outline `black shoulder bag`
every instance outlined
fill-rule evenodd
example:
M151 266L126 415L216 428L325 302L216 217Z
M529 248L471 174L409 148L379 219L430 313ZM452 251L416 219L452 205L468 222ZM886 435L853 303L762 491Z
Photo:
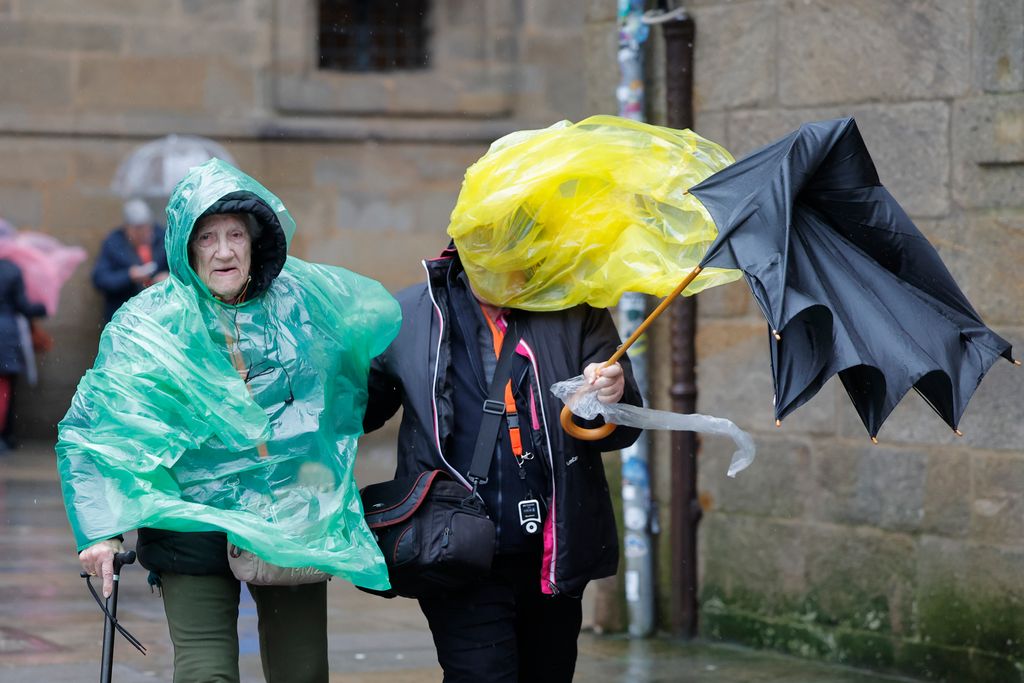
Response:
M504 388L511 373L511 363L520 335L514 323L507 330L486 400L482 403L483 415L468 476L473 488L469 490L444 470L433 470L416 475L367 486L360 491L366 522L373 532L387 564L392 589L388 591L363 590L387 597L429 597L470 583L489 571L495 550L496 529L476 488L486 482L499 426L505 411Z

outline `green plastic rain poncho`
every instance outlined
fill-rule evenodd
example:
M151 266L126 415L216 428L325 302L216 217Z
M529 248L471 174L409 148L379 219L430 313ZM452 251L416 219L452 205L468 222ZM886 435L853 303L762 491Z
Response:
M585 302L597 307L614 306L625 290L665 296L700 262L718 232L703 204L687 193L688 188L732 163L732 157L724 148L690 131L660 127L611 116L594 116L574 124L564 121L544 129L515 132L500 139L467 172L448 228L475 290L487 300L503 306L540 311L560 310ZM687 295L740 278L740 271L708 268L686 289Z
M79 549L135 528L148 527L179 531L226 531L229 541L283 566L312 566L368 588L388 587L386 566L364 519L352 469L366 401L369 360L386 348L400 327L400 307L379 283L340 268L307 263L285 254L296 225L280 200L256 181L218 159L191 170L169 199L166 244L171 277L128 301L104 330L94 368L87 372L59 429L57 452L65 503ZM212 213L251 212L264 228L254 246L249 300L232 306L215 299L188 263L188 237L196 220L210 208ZM236 353L228 350L237 338Z

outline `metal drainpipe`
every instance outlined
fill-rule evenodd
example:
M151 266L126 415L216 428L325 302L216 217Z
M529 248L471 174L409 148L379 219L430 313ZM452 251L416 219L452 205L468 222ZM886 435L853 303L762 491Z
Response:
M654 548L656 543L649 462L649 434L643 433L632 446L621 450L622 506L624 531L623 538L623 552L625 560L624 583L629 635L642 638L652 635L656 628ZM638 121L644 121L643 47L650 30L642 21L644 0L618 0L620 84L616 90L620 116ZM625 339L631 336L648 314L647 296L639 293L625 292L618 303L619 330ZM643 335L632 347L630 355L635 379L645 402L649 396L649 365L647 336Z
M702 515L697 492L697 453L698 443L695 432L672 431L671 436L671 496L670 517L672 586L670 624L673 633L688 638L696 637L698 628L697 583L697 527ZM665 47L666 71L666 123L671 128L693 128L693 63L695 32L695 21L685 14L679 18L662 24ZM697 323L697 302L695 296L681 297L672 307L670 323L672 384L670 390L673 412L695 413L697 397L695 339Z

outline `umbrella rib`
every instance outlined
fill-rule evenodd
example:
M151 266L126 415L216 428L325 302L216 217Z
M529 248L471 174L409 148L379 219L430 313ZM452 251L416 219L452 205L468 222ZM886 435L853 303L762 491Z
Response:
M909 391L922 378L929 373L937 371L942 372L950 379L951 397L955 399L958 388L950 375L937 360L910 335L906 333L898 322L899 318L887 304L886 300L877 296L873 290L867 289L864 296L871 296L875 305L874 310L885 311L889 319L897 323L889 327L900 335L902 343L913 346L918 356L927 359L928 368L918 370L912 374L908 374L909 384L892 403L891 407L880 418L881 422ZM957 322L951 319L941 308L931 304L934 299L908 283L904 282L886 269L883 276L892 279L893 283L902 288L928 305L928 308L944 318L953 326L959 328ZM855 321L841 318L836 310L829 307L834 316L838 316L847 335L860 337ZM854 276L859 274L846 259L836 259L838 263L848 275ZM850 245L863 259L874 260L856 245ZM834 254L838 253L824 240L820 242ZM935 408L931 401L926 401L941 418L941 412ZM865 364L880 370L877 362ZM862 348L866 346L862 340L856 345ZM828 296L834 298L835 292L827 291ZM836 373L849 368L836 368Z

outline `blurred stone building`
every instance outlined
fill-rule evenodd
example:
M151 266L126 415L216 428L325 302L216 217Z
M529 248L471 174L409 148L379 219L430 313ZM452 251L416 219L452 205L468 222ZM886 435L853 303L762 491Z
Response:
M616 111L616 2L604 0L0 0L0 214L20 226L46 230L95 254L103 235L119 222L121 201L108 188L116 166L136 145L171 132L205 135L225 144L241 166L281 196L299 222L294 254L366 272L394 290L421 278L420 259L440 251L463 172L495 138L514 130ZM724 477L731 444L706 438L700 457L700 486L706 506L700 541L701 634L816 657L956 681L1021 681L1024 635L1024 371L997 363L972 401L957 439L916 395L907 396L872 446L837 381L775 429L766 327L742 282L699 295L699 411L732 419L753 434L761 451L755 464L735 480ZM697 24L694 98L697 132L724 145L737 157L809 120L854 115L887 186L938 249L982 317L1012 343L1024 338L1024 132L1024 5L1018 0L694 0L685 3ZM42 362L40 387L21 392L21 433L51 438L81 374L91 365L99 333L100 301L89 283L90 260L68 285L59 315L45 323L58 343ZM657 28L648 43L649 120L664 122L664 80ZM666 325L655 326L652 401L665 408L668 382ZM654 438L657 495L668 507L667 436ZM662 552L661 601L672 592Z

